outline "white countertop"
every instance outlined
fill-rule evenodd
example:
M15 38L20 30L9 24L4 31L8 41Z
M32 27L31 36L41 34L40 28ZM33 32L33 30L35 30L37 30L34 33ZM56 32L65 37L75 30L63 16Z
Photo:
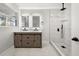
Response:
M14 31L17 32L43 32L41 31Z

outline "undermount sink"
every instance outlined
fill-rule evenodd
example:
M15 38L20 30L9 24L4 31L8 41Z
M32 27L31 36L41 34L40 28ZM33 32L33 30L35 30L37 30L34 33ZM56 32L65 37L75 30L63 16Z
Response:
M36 28L34 29L28 29L24 28L19 32L41 32L41 30Z
M31 31L30 30L26 31L19 30L21 31L17 31L15 32L43 32L41 30L37 31L32 30L34 31L31 30Z

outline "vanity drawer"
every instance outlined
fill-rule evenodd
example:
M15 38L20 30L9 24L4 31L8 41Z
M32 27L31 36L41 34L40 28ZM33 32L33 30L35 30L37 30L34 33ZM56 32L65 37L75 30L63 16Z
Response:
M33 40L23 40L22 43L22 47L25 48L30 48L34 46L32 46L33 44Z
M38 34L34 36L40 38L42 36Z
M25 40L33 40L34 39L34 35L22 35L22 39Z

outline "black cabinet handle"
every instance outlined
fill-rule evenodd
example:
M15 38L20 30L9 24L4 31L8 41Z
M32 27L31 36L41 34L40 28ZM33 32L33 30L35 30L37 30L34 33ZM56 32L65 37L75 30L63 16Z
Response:
M25 43L28 44L30 44L30 42Z
M21 42L23 41L21 40L20 40Z
M29 39L29 37L26 38Z
M58 27L57 29L58 33L60 31Z

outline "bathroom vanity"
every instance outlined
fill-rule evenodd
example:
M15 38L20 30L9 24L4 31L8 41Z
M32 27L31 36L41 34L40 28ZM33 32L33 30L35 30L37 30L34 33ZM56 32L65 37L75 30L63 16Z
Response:
M14 32L14 47L17 48L41 48L42 46L42 32Z

